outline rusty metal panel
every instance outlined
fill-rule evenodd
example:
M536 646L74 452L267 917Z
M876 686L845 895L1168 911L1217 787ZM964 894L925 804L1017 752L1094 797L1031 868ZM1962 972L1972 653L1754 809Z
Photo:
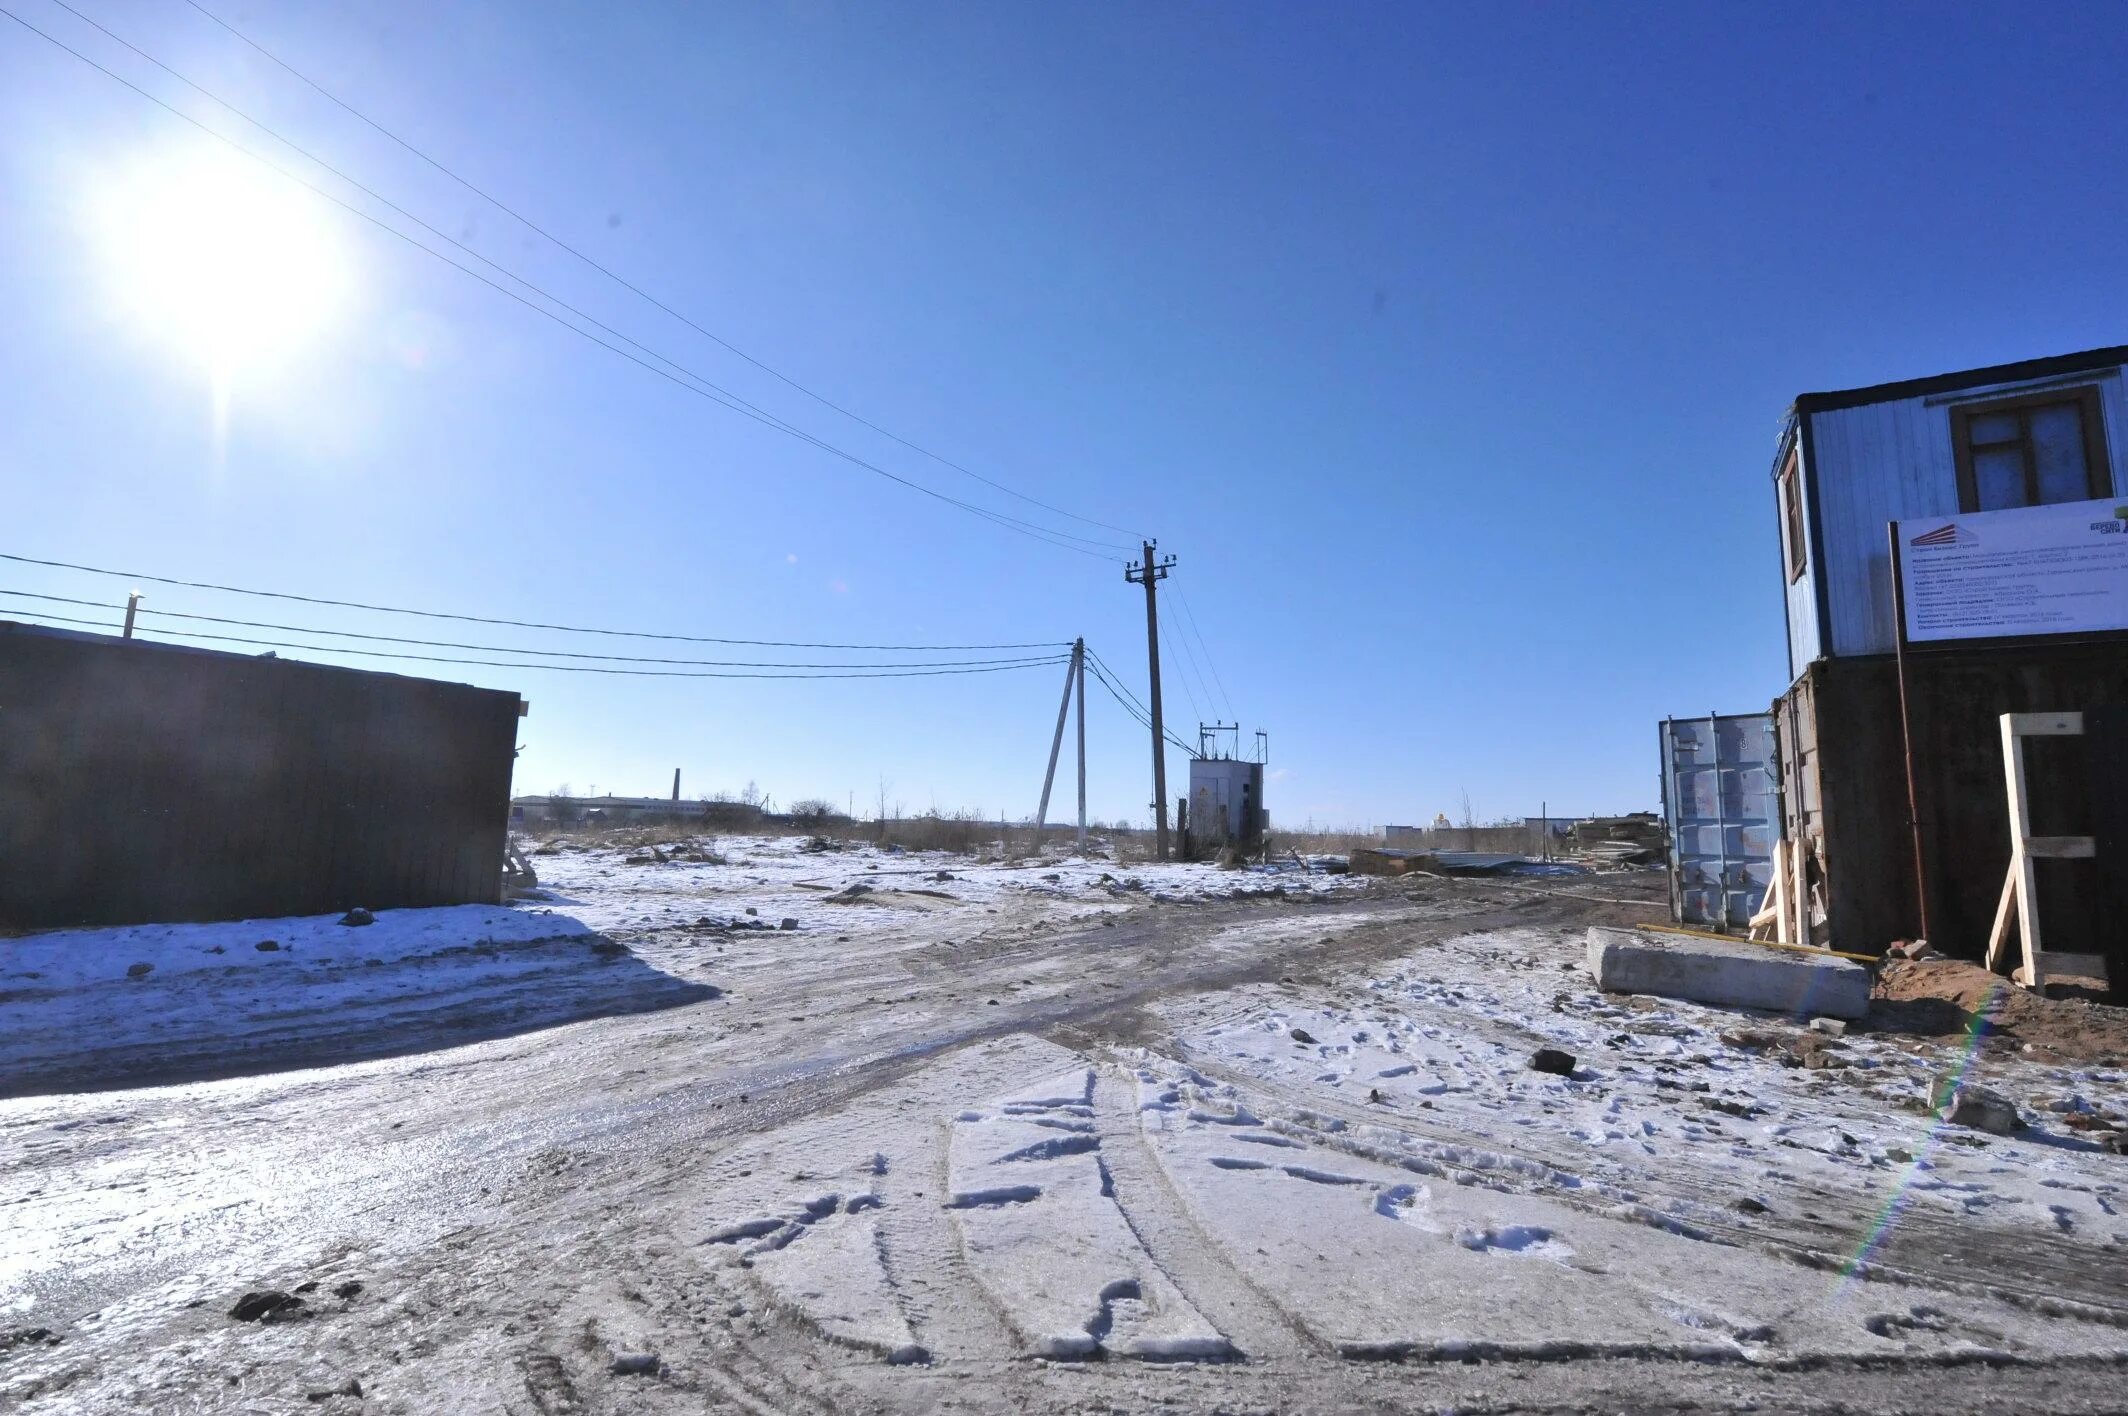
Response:
M1682 922L1718 928L1742 928L1759 908L1771 883L1773 847L1780 834L1772 714L1763 713L1664 720L1659 730L1672 879L1673 915Z
M512 693L400 676L0 623L0 926L19 928L244 918L493 901L499 893L519 701Z
M2093 711L2128 702L2128 646L2094 643L1934 650L1908 655L1908 700L1912 726L1915 802L1908 806L1897 665L1889 656L1836 659L1813 664L1776 706L1783 773L1787 837L1803 844L1815 918L1826 926L1825 941L1844 951L1877 953L1893 940L1921 936L1921 896L1915 877L1915 815L1927 898L1927 938L1948 955L1978 959L1983 952L2011 853L1998 716L2006 712ZM2090 834L2107 809L2093 784L2099 764L2085 738L2029 741L2025 755L2035 828L2042 834ZM2038 883L2050 944L2066 952L2109 954L2118 960L2115 977L2128 977L2128 935L2101 905L2102 884L2088 862L2045 862Z

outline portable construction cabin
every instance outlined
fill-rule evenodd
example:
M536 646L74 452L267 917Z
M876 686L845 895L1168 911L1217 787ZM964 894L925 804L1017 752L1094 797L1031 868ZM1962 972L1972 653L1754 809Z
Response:
M387 674L0 622L0 927L33 928L250 918L499 901L520 699L513 693Z
M1879 952L1894 940L1925 936L1948 953L1978 958L1992 926L2011 853L2000 714L2096 710L2097 732L2053 745L2033 758L2032 803L2054 832L2086 834L2110 808L2089 787L2120 750L2102 708L2128 702L2128 399L2122 378L2128 347L2115 347L1796 399L1771 468L1782 555L1791 687L1775 704L1784 834L1796 852L1798 924L1843 951ZM2042 879L2049 950L2116 951L2114 979L2126 978L2119 927L2102 928L2097 902L2107 888L2105 859L2095 880L2088 862L2049 862Z

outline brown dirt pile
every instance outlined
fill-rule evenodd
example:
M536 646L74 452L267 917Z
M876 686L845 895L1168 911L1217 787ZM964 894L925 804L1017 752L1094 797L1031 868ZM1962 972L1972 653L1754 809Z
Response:
M2025 1049L2040 1059L2114 1066L2128 1065L2128 1010L2080 998L2040 997L1970 962L1931 959L1914 962L1891 960L1884 965L1875 986L1869 1024L1873 1031L1938 1037L1966 1032L1976 1014L1986 1020L1988 1046Z

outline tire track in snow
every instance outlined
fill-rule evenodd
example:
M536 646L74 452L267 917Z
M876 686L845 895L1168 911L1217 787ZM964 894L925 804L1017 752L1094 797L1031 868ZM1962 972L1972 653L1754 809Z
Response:
M1102 1142L1102 1160L1118 1206L1140 1246L1198 1312L1216 1325L1247 1361L1275 1360L1328 1351L1222 1255L1217 1244L1197 1223L1146 1144L1141 1127L1135 1076L1110 1065L1100 1067L1092 1099Z

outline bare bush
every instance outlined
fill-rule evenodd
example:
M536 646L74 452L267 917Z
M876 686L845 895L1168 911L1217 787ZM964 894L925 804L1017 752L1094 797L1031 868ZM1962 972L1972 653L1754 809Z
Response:
M973 855L995 848L1002 850L1006 830L1002 823L975 812L943 812L932 810L911 818L880 821L878 839L882 845L895 845L911 851L937 851Z

